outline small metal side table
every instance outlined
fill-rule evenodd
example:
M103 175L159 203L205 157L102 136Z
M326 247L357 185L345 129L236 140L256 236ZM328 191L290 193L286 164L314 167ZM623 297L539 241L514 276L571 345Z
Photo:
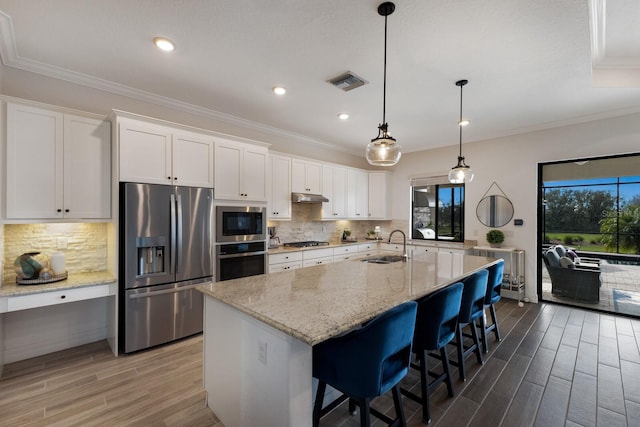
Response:
M501 258L505 260L505 265L501 295L505 297L518 300L519 307L523 305L525 290L525 251L516 248L508 247L475 246L473 249L478 255L483 256ZM499 254L506 254L506 256L502 256Z

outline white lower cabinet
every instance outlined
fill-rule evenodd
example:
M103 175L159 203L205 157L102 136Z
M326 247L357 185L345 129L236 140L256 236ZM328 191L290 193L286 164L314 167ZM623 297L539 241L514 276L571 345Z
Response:
M376 243L368 243L366 244L361 244L357 246L358 250L358 256L361 257L366 257L374 255L377 253L378 244Z
M302 268L302 252L300 251L285 252L287 253L270 254L268 257L269 269L268 268L269 273L274 273L282 271L293 270L300 268Z
M334 262L338 262L345 261L353 259L358 258L358 245L345 245L347 246L334 247Z
M324 248L322 249L317 249L304 251L302 252L303 260L303 267L308 267L317 265L328 264L334 262L334 248Z

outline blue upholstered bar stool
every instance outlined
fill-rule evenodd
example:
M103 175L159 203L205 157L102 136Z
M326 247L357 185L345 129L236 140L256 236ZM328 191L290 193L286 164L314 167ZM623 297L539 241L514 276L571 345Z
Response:
M489 351L488 340L488 334L493 331L498 342L501 341L501 337L497 321L495 305L501 298L500 292L502 286L504 267L504 260L500 259L499 262L487 268L488 272L488 280L487 289L484 301L484 309L489 308L492 321L491 325L484 324L481 331L484 350L485 354Z
M421 404L423 422L429 423L431 421L429 405L429 395L440 383L445 382L450 396L454 396L453 386L451 381L450 368L446 351L446 346L455 336L463 289L463 284L458 282L440 290L418 301L418 308L413 343L413 348L418 364L412 364L411 367L418 369L420 373L421 397L401 387L402 394ZM443 372L437 373L429 370L428 360L430 356L442 361ZM439 351L439 355L430 353Z
M466 377L465 366L464 362L467 356L475 351L478 363L483 364L482 351L480 345L479 335L476 326L476 321L480 320L482 329L484 326L484 300L487 288L488 274L487 270L483 269L461 280L464 285L462 299L456 332L457 361L451 361L451 364L459 368L459 375L461 380L465 381ZM474 343L465 347L464 337L471 337ZM471 330L471 334L464 334L463 329L468 326Z
M417 303L411 300L381 314L358 329L345 335L330 339L313 347L313 376L319 380L313 413L313 426L318 427L320 418L348 398L360 407L361 426L370 426L370 413L392 425L406 425L398 383L408 373L416 317ZM371 399L385 393L392 390L397 419L393 420L369 406ZM344 394L333 402L322 408L327 383Z

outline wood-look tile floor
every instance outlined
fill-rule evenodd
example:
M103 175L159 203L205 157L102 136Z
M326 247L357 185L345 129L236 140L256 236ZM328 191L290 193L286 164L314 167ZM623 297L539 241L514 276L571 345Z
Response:
M520 309L514 301L503 299L498 306L498 317L503 339L499 344L490 337L490 349L481 367L472 356L467 360L468 380L462 383L454 370L456 396L450 399L443 384L432 394L432 412L433 426L636 426L640 426L640 321L552 304L528 304ZM0 383L0 426L36 425L181 426L224 426L204 404L205 394L202 388L202 336L197 336L171 345L115 359L104 341L28 360L6 365ZM321 420L321 426L358 426L360 418L349 415L343 404ZM409 400L403 399L409 426L422 426L420 406ZM384 412L393 412L391 396L381 396L372 404ZM412 372L402 382L408 388L417 387L417 375Z

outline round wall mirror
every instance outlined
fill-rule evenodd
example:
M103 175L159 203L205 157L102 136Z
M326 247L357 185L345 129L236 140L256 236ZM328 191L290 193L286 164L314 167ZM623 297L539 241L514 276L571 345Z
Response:
M491 195L483 198L478 204L476 212L478 220L485 226L494 227L501 227L507 224L512 218L514 214L514 209L510 200L504 196L498 195Z

